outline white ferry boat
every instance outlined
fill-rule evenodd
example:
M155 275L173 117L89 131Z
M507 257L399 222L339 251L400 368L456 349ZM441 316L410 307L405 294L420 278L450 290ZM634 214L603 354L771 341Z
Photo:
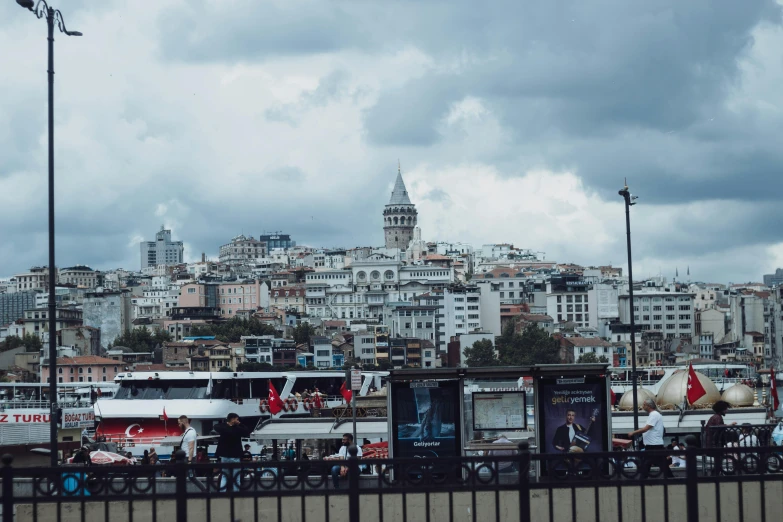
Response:
M182 415L188 416L211 456L216 448L210 434L215 424L223 421L229 413L237 413L244 424L253 428L265 419L308 417L312 416L313 400L303 400L301 394L306 389L312 392L317 388L324 395L322 408L332 408L346 404L339 391L345 377L344 371L242 372L204 372L172 371L168 372L123 372L114 379L120 386L112 399L96 401L94 414L99 421L95 436L114 443L135 456L141 456L144 450L154 447L163 460L169 456L174 445L178 445L181 434L177 420ZM363 387L358 393L363 397L373 388L380 389L388 372L363 372ZM285 410L273 416L266 406L270 380L285 404ZM262 445L254 440L248 439L253 454L261 453Z
M50 439L50 418L49 383L0 383L0 446L7 448L3 451L12 451L10 447L21 447L47 445ZM93 404L99 397L112 398L119 385L112 383L100 383L61 383L57 385L59 406L63 414L60 426L60 441L65 443L69 442L80 443L81 430L85 428L89 430L94 429L95 421Z

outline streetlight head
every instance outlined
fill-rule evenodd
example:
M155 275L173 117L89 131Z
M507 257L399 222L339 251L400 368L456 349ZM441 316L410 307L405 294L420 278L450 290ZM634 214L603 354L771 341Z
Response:
M18 5L22 7L27 9L32 10L34 6L34 1L32 0L16 0Z
M84 34L78 31L66 31L66 34L69 36L81 36Z

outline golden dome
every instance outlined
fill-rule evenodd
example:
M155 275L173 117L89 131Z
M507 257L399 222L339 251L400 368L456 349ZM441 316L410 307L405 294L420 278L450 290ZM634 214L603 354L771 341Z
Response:
M722 399L727 402L733 407L742 407L753 406L755 398L753 390L749 387L741 383L737 383L723 392Z
M687 393L688 370L678 370L673 374L664 382L660 386L656 399L657 405L663 409L673 409L678 405L682 404ZM720 393L714 383L707 377L700 372L696 371L697 376L706 393L692 405L695 408L705 408L709 407L721 399Z
M622 411L633 411L633 389L629 389L624 392L618 404L618 409ZM642 410L642 405L645 400L649 398L655 399L655 395L649 390L642 388L637 388L637 404L640 411Z

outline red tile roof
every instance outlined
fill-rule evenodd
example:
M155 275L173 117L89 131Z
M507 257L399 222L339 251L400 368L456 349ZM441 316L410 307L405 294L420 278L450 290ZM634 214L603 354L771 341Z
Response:
M57 365L86 365L107 364L116 365L121 363L123 361L118 361L104 357L94 356L78 356L74 357L62 357L57 359Z
M611 346L608 342L600 338L573 337L565 337L561 339L567 343L577 347L602 346Z

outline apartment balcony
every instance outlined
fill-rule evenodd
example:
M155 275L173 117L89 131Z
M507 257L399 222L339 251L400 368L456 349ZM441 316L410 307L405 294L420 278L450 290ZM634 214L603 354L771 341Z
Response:
M501 298L500 301L501 304L510 305L517 305L526 303L526 300L523 298Z

